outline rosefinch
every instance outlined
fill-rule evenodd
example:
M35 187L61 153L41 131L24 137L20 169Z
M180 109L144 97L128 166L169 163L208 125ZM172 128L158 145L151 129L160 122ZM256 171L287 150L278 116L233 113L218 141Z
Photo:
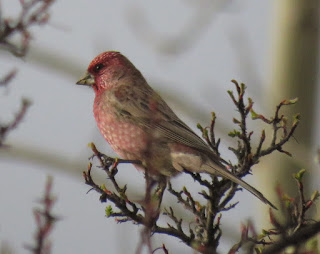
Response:
M219 158L200 137L196 134L182 121L176 115L166 103L148 84L142 75L128 59L118 52L110 51L99 54L90 64L85 77L78 81L77 84L91 86L95 93L93 111L99 130L115 152L125 159L132 160L138 160L142 162L142 166L136 165L137 168L147 169L149 174L155 176L174 176L185 169L189 171L199 173L203 172L223 177L228 179L248 190L262 201L274 207L259 191L228 171L224 165L220 162Z

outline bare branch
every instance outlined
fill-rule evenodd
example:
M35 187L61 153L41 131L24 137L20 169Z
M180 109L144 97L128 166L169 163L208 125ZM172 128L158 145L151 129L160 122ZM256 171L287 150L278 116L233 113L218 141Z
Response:
M44 207L41 209L38 208L34 209L34 216L36 221L37 227L37 231L35 237L36 242L34 246L26 245L25 247L29 250L34 254L47 254L51 253L51 245L49 242L48 238L52 230L54 225L58 218L52 214L52 208L56 200L52 195L52 178L48 177L44 194L43 198L38 202Z
M20 2L22 9L20 13L15 19L2 17L4 16L0 14L0 46L9 51L16 56L20 57L25 55L28 49L31 37L30 28L35 25L42 25L48 22L49 16L48 12L49 8L55 0L24 0ZM11 39L16 35L20 37L20 43L16 43Z
M7 137L8 133L17 127L23 119L27 111L27 110L31 104L31 102L30 101L26 99L22 99L22 102L20 110L15 117L12 122L6 125L0 124L0 147L3 146L5 138Z

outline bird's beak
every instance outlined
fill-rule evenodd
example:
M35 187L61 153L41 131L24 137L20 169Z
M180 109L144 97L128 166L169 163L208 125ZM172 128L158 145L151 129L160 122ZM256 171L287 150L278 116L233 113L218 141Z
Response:
M84 77L75 83L78 85L83 85L92 86L95 82L93 75L89 74L91 73L86 73Z

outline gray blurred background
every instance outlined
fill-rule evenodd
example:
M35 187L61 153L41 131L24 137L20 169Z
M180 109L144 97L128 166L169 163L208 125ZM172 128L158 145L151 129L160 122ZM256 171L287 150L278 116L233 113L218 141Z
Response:
M47 25L32 28L32 40L30 50L25 58L17 58L5 50L0 50L0 78L14 67L19 71L8 87L0 89L0 122L10 121L20 106L21 97L28 98L33 102L23 121L6 139L7 148L0 148L0 242L9 244L15 253L24 253L23 244L31 243L35 226L32 210L43 191L47 174L54 176L54 192L58 199L54 211L62 220L57 223L51 238L54 253L133 253L138 242L141 228L130 223L118 224L112 219L105 218L104 211L106 205L99 202L97 193L85 194L89 189L82 178L82 171L86 170L91 151L86 145L93 141L100 150L110 155L115 156L98 131L92 113L93 91L85 87L78 87L74 84L83 74L91 60L99 53L109 50L120 51L130 59L143 74L150 84L195 131L198 122L205 126L210 122L210 112L215 111L217 115L217 135L222 138L222 152L227 159L234 160L227 148L233 141L226 134L235 127L231 122L236 113L226 91L232 89L231 78L247 84L247 94L255 101L255 109L261 113L268 115L282 99L300 97L300 104L287 111L288 115L298 112L302 113L302 123L296 136L297 142L292 140L287 148L295 158L283 160L284 155L274 156L254 167L253 175L244 178L272 199L276 201L274 189L277 183L290 191L291 173L305 167L312 176L307 185L312 190L319 187L318 167L315 163L316 149L319 144L318 62L319 54L319 1L311 1L285 0L281 1L223 0L172 0L152 1L71 0L55 2L50 10L50 19ZM267 209L246 191L236 194L236 199L241 201L237 208L223 215L224 232L225 236L221 250L222 254L235 242L240 239L240 224L250 219L255 220L258 229L266 224L262 221L267 217ZM119 181L127 184L132 197L137 200L143 197L143 174L130 166L120 166ZM165 243L170 253L191 253L193 252L175 239L156 235L153 240L155 249ZM2 15L14 17L19 11L19 1L1 0ZM192 184L190 178L178 177L174 181L179 185ZM259 126L252 124L251 129L258 130ZM97 169L94 175L99 178Z

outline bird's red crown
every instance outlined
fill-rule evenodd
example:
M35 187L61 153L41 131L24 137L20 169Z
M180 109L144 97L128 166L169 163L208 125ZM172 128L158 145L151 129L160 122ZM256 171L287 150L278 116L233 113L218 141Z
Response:
M126 65L127 62L129 62L120 52L114 51L108 51L100 54L93 59L88 68L88 72L91 73L97 73L100 67L101 68L112 65L114 66L117 65Z

